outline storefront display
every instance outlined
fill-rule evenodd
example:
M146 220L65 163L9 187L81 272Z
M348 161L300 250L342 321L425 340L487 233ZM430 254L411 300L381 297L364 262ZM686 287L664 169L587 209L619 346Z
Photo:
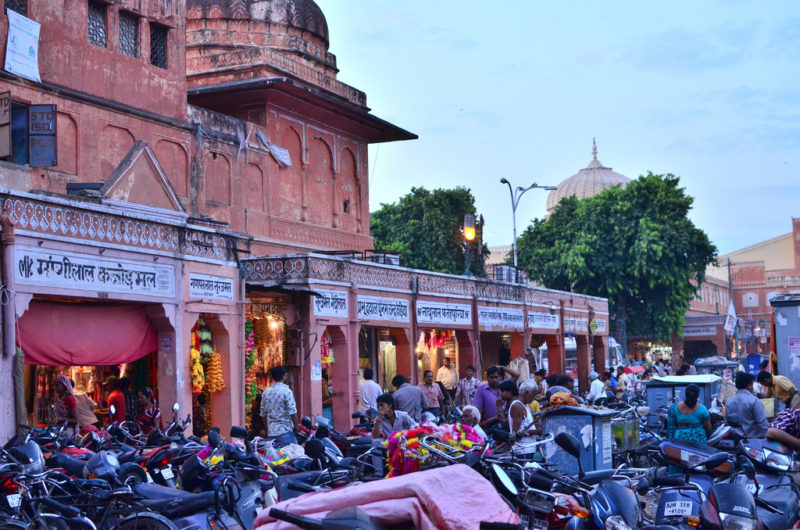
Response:
M202 316L200 316L192 330L190 353L193 401L194 433L201 436L207 434L207 429L214 425L212 414L212 407L208 406L213 398L212 395L225 388L225 383L221 355L215 350L213 334Z
M449 359L452 365L458 370L458 345L456 339L455 332L452 330L430 329L421 331L416 347L418 375L419 380L422 381L425 370L431 370L436 374L437 370L443 365L443 361L445 357Z
M253 308L246 314L245 329L245 409L246 425L250 427L254 404L271 382L269 374L273 367L281 365L285 366L286 336L286 329L285 318L275 310L277 304L255 304ZM266 311L272 308L272 312Z

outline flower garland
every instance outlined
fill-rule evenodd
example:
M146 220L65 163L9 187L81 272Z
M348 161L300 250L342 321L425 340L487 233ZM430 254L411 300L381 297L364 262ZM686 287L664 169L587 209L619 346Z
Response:
M420 445L419 439L427 435L433 435L440 444L464 451L471 451L476 444L482 444L481 438L469 425L461 424L443 425L439 426L431 422L423 422L414 429L393 432L387 442L388 453L387 462L389 469L388 477L398 476L418 471L420 467L429 463L433 456L428 450Z
M326 332L325 332L322 339L321 346L321 365L323 369L327 369L333 364L334 360L334 352L332 347L332 343L330 335Z

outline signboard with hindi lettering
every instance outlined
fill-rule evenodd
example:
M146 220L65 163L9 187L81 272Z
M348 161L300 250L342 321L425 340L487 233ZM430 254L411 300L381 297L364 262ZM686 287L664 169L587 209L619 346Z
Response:
M76 290L85 290L98 292L135 294L171 298L175 297L174 267L170 265L162 265L61 251L53 251L23 247L15 247L15 280L17 284L25 285L48 286Z
M607 320L603 318L596 318L595 320L597 324L596 330L592 332L594 333L603 333L607 332Z
M317 289L313 289L322 296L313 296L314 315L320 316L348 318L348 291L340 291Z
M362 320L373 320L388 321L402 323L406 323L410 322L410 306L408 300L399 298L389 298L359 295L357 303L358 318Z
M232 278L196 273L189 273L189 287L190 297L206 299L213 299L230 301L234 301L234 281Z
M472 319L471 306L467 304L455 304L441 303L421 300L416 303L416 310L417 322L421 324L454 325L472 325Z
M717 328L712 326L704 326L702 327L684 327L683 330L684 337L711 336L715 336L717 333Z
M520 330L524 329L524 313L522 309L514 309L498 307L478 306L478 311L479 325L488 328L496 327L501 328L516 329Z
M560 319L559 315L555 314L529 311L528 316L528 324L529 328L547 329L551 329L555 330L559 329Z
M564 320L564 331L581 332L588 332L588 319L580 317L567 316Z

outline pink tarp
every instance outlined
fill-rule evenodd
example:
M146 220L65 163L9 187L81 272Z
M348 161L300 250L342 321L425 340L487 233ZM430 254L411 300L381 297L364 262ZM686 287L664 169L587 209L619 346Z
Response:
M519 524L519 518L498 494L492 484L466 465L460 464L346 487L329 491L308 494L279 503L273 507L295 514L322 519L329 511L350 506L358 506L385 525L413 524L417 530L470 530L479 528L480 521L487 521ZM269 507L261 511L255 523L255 528L261 530L293 529L297 527L289 523L274 520L268 515Z
M132 362L157 349L157 334L143 306L137 305L61 303L33 301L18 322L17 344L24 350L26 364L58 366L85 365L111 365Z

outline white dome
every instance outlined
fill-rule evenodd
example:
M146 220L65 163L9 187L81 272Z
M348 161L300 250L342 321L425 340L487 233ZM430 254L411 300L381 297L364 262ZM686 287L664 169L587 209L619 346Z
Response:
M551 213L563 198L574 195L581 199L590 197L610 187L617 185L624 186L632 180L614 171L609 167L603 166L597 158L597 149L593 140L593 159L587 167L557 185L557 189L549 193L546 205L547 213Z

